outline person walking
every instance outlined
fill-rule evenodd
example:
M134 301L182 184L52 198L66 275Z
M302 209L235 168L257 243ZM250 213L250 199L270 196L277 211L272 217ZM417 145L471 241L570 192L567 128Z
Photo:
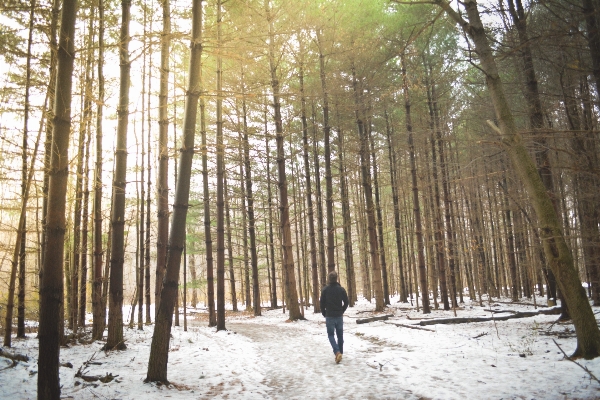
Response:
M335 356L335 362L338 363L342 360L343 348L343 315L348 306L349 302L346 290L338 283L338 275L336 271L331 271L328 275L328 285L321 291L320 301L321 313L326 319L326 324L327 334ZM334 334L334 331L337 337L337 343Z

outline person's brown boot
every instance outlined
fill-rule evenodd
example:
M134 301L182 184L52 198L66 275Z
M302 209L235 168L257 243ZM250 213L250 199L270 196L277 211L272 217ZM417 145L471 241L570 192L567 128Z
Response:
M339 364L342 359L342 353L338 352L335 355L335 362Z

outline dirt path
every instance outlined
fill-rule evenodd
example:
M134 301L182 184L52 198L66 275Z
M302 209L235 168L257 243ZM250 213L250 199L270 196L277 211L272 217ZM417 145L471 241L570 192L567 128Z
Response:
M389 375L369 364L368 360L377 350L377 345L366 341L347 331L345 337L345 353L343 361L339 364L335 364L333 354L326 336L324 324L305 321L287 324L269 325L250 322L228 324L228 329L245 336L257 344L260 354L260 369L265 377L261 383L271 389L268 397L277 399L290 398L310 398L314 399L329 398L363 399L368 398L401 398L406 399L417 398L411 391L400 387L399 382L395 382L395 375ZM299 324L313 324L310 330Z

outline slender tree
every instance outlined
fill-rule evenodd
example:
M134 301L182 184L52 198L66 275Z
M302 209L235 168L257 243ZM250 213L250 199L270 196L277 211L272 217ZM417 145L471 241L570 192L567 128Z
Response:
M102 268L102 257L103 253L102 238L102 164L102 141L103 137L102 133L104 90L104 76L103 72L104 54L104 0L98 0L98 99L96 115L96 155L94 177L94 199L93 212L94 216L93 227L93 274L92 297L93 319L93 328L92 337L96 340L101 339L103 334L106 323L106 311L102 297L102 283L103 279Z
M422 300L423 313L427 314L431 312L429 302L427 279L425 264L425 260L423 234L421 218L421 212L417 180L416 159L415 154L414 137L412 127L411 104L405 61L405 54L401 55L401 69L403 81L403 92L405 111L405 121L408 134L408 141L412 183L414 220L415 226L415 234L417 241L417 249L419 277Z
M301 112L302 130L303 150L304 172L306 183L307 218L308 220L310 248L313 308L314 313L320 313L320 304L318 300L320 295L319 286L319 275L317 259L317 250L315 236L314 211L312 195L312 189L310 168L309 155L308 128L306 110L306 99L304 91L304 54L303 39L299 37L300 55L299 66L299 80L300 90Z
M274 116L276 131L277 157L278 182L279 192L280 226L280 232L282 236L283 265L285 281L285 290L287 295L288 303L289 319L292 320L304 319L299 308L294 271L294 265L288 200L287 183L287 179L285 171L285 165L284 142L280 100L280 87L277 70L278 66L276 61L275 46L274 16L271 9L270 0L264 0L264 7L269 27L269 48L268 52L271 82L271 87L273 95Z
M194 0L192 7L192 33L188 79L182 138L182 144L171 226L169 236L169 244L166 273L161 291L161 298L151 345L146 382L160 381L164 383L168 382L167 373L168 353L173 312L178 288L180 267L185 238L186 221L189 198L192 162L194 151L194 142L198 105L202 90L200 73L201 69L202 41L202 0Z
M158 114L159 112L158 157L157 188L157 259L155 285L155 314L158 314L162 284L166 268L169 212L168 205L168 127L169 123L168 110L169 66L171 31L170 0L161 0L162 9L163 25L161 35L161 59Z
M382 279L376 227L375 210L373 199L369 157L369 149L368 134L366 130L363 100L360 94L363 90L358 88L358 81L353 67L352 73L353 83L353 89L355 100L355 112L360 144L360 164L362 185L366 211L367 227L369 243L369 250L372 269L372 276L373 290L375 298L375 312L383 311L385 306L384 301Z
M54 116L52 136L52 147L51 168L49 172L49 180L47 226L46 249L42 266L40 288L40 319L38 335L39 339L38 374L37 391L39 399L60 399L59 364L63 291L63 256L66 227L65 220L65 210L68 174L68 147L71 128L71 117L72 77L75 51L74 49L77 0L64 0L62 9L57 57L56 90L53 112Z
M217 307L216 324L217 330L225 330L225 287L224 283L225 271L225 247L224 204L223 183L225 166L224 164L225 148L223 144L223 126L222 103L223 98L222 83L222 59L221 52L223 47L222 38L222 7L221 0L217 0L217 95L216 108L217 124L216 141L217 175L217 261Z
M123 268L125 253L124 231L125 223L125 207L127 156L127 134L129 111L129 96L130 76L129 43L131 39L129 31L131 0L122 0L121 4L122 14L119 46L120 74L119 103L117 109L118 118L116 148L115 153L115 166L112 199L111 229L112 242L110 269L108 333L107 340L104 348L108 350L126 348L123 338Z

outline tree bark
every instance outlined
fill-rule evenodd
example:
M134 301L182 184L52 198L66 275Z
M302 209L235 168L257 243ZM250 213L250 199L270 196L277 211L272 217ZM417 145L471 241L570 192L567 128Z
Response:
M158 159L157 186L157 253L155 285L155 319L159 308L162 284L166 268L169 212L168 205L168 126L169 122L168 111L169 65L171 33L170 6L170 0L161 0L163 21L163 26L161 36L161 54L160 77L158 114L159 112Z
M392 138L392 129L389 122L389 117L387 111L385 113L386 131L386 135L388 150L388 155L390 167L390 179L394 212L394 226L399 270L400 302L407 303L407 291L404 273L401 226L399 200L396 174L397 168L396 153L395 155Z
M217 331L226 329L225 324L225 286L224 282L225 274L225 240L223 179L225 167L224 163L225 149L223 142L223 124L222 101L223 97L222 86L222 59L221 55L222 47L222 5L221 0L217 0L216 20L217 26L217 88L216 115L217 119L216 124L216 149L217 183L217 197L216 201L217 211L217 266L216 270L217 276L217 301L216 324Z
M206 257L207 293L209 316L209 326L216 326L217 322L216 319L214 299L213 251L211 225L210 212L210 197L208 177L208 153L206 129L205 107L204 98L200 95L201 131L202 172L203 178L203 200L204 222L205 244ZM201 50L201 43L192 44ZM200 75L199 79L202 86L202 71L199 71ZM201 86L200 91L204 89Z
M11 262L12 266L9 281L9 287L5 319L4 346L11 347L12 331L12 323L14 307L14 298L16 281L17 269L22 253L22 246L23 232L25 231L26 211L26 207L29 196L30 189L34 171L34 165L36 160L43 124L43 119L40 124L40 128L36 142L32 159L28 170L28 174L25 181L24 190L21 202L21 207L17 230L16 241Z
M352 308L357 300L356 282L353 249L352 234L352 221L350 213L349 195L346 168L346 164L344 156L344 132L339 121L339 112L338 115L338 156L340 179L340 185L343 223L344 247L344 255L347 277L347 286L349 301L349 306ZM318 282L318 277L314 275L313 280L315 287ZM318 303L318 287L317 290L317 295L315 302ZM316 273L316 258L315 261L315 269L313 273Z
M24 116L23 122L22 175L22 193L23 199L25 194L27 182L27 150L29 111L30 105L31 67L31 59L32 57L31 50L33 38L35 7L36 3L35 0L31 0L30 6L27 48L26 74L25 93ZM17 338L25 338L25 296L26 274L26 220L23 221L23 229L20 233L22 237L21 238L19 260L19 284L17 314Z
M304 319L300 311L296 286L294 270L294 260L292 248L291 231L288 200L287 183L285 168L284 142L282 120L280 108L280 91L279 82L277 74L277 65L275 59L275 46L274 17L271 11L269 0L265 0L264 5L269 26L269 61L271 82L271 86L273 94L274 116L276 131L278 182L280 205L280 230L282 237L283 263L285 282L285 286L288 302L289 319L292 320Z
M231 223L228 189L227 180L227 170L225 170L223 179L224 189L225 213L226 220L228 256L229 268L230 293L233 311L238 311L237 300L234 266ZM193 300L196 298L196 285L194 285ZM193 306L196 307L197 299ZM193 278L195 281L195 270Z
M119 51L120 61L120 79L119 102L117 110L118 117L117 140L115 155L115 167L113 187L111 224L112 228L112 245L110 275L108 335L105 350L126 348L123 339L123 316L122 312L123 300L123 273L124 255L125 195L127 160L127 132L129 108L130 64L128 47L130 42L129 29L131 0L122 0L122 13Z
M173 210L172 222L169 237L167 267L161 294L160 304L151 345L146 382L153 381L167 382L167 369L169 342L174 308L178 287L181 259L185 241L186 221L189 198L192 162L194 151L194 142L198 105L202 90L200 73L202 66L201 60L202 50L202 0L194 0L192 7L192 36L190 48L190 57L182 142L181 154Z
M326 259L326 252L325 239L323 233L324 228L323 223L322 193L321 186L321 178L319 158L319 150L317 134L316 111L314 101L312 101L311 106L312 111L311 116L312 122L313 156L315 183L315 199L317 206L317 235L319 254L319 271L321 287L327 286Z
M53 123L51 168L49 172L49 181L46 246L41 274L40 291L40 308L38 374L37 391L39 399L60 399L59 360L62 312L63 289L63 262L64 238L66 229L65 218L65 209L68 178L68 149L71 126L71 97L74 56L74 40L77 0L64 0L62 10L57 58L56 93L54 104L54 119Z
M333 193L331 163L331 149L330 136L331 128L329 122L329 92L328 94L325 66L325 58L322 47L322 39L320 29L317 29L316 32L319 55L319 68L321 84L323 104L322 106L323 116L324 148L325 169L326 191L326 214L327 250L327 272L335 271L335 254L334 235L335 231L333 223Z
M313 310L315 314L320 313L319 290L320 284L317 257L317 249L315 237L314 211L312 195L312 189L309 156L308 129L306 110L306 100L304 90L304 67L303 60L301 60L299 70L299 79L301 98L301 112L302 130L303 150L304 172L306 183L306 194L309 234L312 284ZM302 42L299 38L300 54L304 55Z
M383 218L381 206L377 160L376 152L373 135L370 122L369 121L367 132L369 142L371 147L370 152L373 164L373 183L375 191L374 195L375 199L376 223L377 228L378 248L381 270L381 278L382 282L384 303L388 306L390 304L389 295L389 288L387 266L385 254L383 221Z
M369 248L372 270L372 276L373 290L375 298L375 312L382 312L385 306L384 301L380 261L376 228L375 207L373 203L373 198L369 160L369 149L368 134L365 127L365 121L362 103L359 93L358 84L353 67L353 86L355 101L355 110L356 120L360 141L360 163L362 175L362 183L364 194L367 219L367 227L369 242Z
M87 137L85 146L84 165L83 200L81 230L81 265L79 301L79 308L78 325L85 329L85 319L87 307L88 259L88 252L89 200L89 163L90 153L91 131L91 117L89 114L86 124ZM88 98L87 107L91 108L91 90Z
M422 299L423 313L427 314L431 312L429 302L427 279L425 264L424 246L419 198L417 180L416 162L415 157L414 141L412 129L411 110L411 104L409 94L408 80L407 80L404 54L401 60L402 65L403 87L405 107L406 126L408 134L409 156L411 169L413 200L413 209L415 221L415 234L417 242L418 266Z
M271 308L277 308L277 285L275 263L274 237L273 230L273 210L271 186L270 150L269 141L270 136L268 132L267 125L268 124L266 106L265 104L264 119L265 144L267 175L267 194L268 198L267 202L268 212L268 216L269 234L268 239L270 255L270 260L271 278L272 282L271 287Z
M93 269L92 304L93 312L93 324L92 339L97 340L102 339L106 323L106 311L102 297L102 289L103 275L102 271L103 261L102 236L102 170L102 141L103 135L102 131L103 115L104 91L104 75L103 71L104 55L104 0L98 0L98 98L96 120L96 155L94 177L94 200L93 211L94 215L93 236L94 246Z

